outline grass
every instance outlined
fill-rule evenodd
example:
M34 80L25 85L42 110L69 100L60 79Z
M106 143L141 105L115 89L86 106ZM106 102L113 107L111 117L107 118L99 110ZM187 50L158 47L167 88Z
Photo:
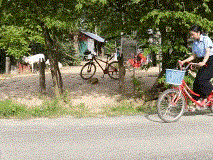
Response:
M79 118L94 117L102 117L113 116L132 115L136 115L146 113L152 113L156 111L156 109L155 104L148 103L139 105L134 103L126 102L128 101L123 101L117 105L116 106L112 106L104 107L100 110L96 112L95 112L87 107L83 104L78 104L80 105L73 106L67 102L66 102L62 99L54 99L50 101L44 101L42 105L33 107L25 106L27 105L18 104L13 101L9 99L7 99L3 101L0 101L0 118L9 118L20 119L41 118L48 118L69 117Z
M116 106L114 106L110 108L106 109L107 116L115 116L130 115L134 115L152 113L156 113L156 105L154 100L152 103L148 102L140 105L141 104L136 104L134 103L132 104L124 101L120 104Z
M41 106L37 106L29 108L28 106L20 104L18 104L8 99L7 100L1 101L0 102L0 118L16 118L21 119L38 118L42 118L46 117L51 118L63 117L70 116L78 118L87 117L91 117L95 116L95 114L91 112L86 108L84 104L82 104L75 106L70 105L64 106L62 106L61 101L60 101L56 99L52 101L45 101Z

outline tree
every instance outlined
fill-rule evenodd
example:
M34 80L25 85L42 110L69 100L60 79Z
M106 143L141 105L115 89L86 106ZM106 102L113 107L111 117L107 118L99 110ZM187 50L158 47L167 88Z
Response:
M116 1L108 0L105 6L95 5L92 9L85 5L84 12L86 16L87 21L91 22L94 21L94 25L98 26L99 32L104 34L108 37L115 37L120 35L120 32L125 32L123 33L129 34L133 31L137 31L138 38L147 39L147 30L151 29L155 32L160 31L161 37L161 46L151 46L152 48L159 49L157 52L162 51L162 66L163 72L159 75L162 76L166 68L172 68L175 66L178 59L183 59L190 52L188 38L188 32L191 25L196 23L200 25L207 31L211 34L212 26L212 17L211 12L212 8L211 4L209 0L192 1L166 0L155 0L157 1L148 0Z
M176 1L165 0L167 1L156 1L159 3L153 3L153 7L151 11L142 17L141 21L143 25L146 29L150 28L154 30L160 29L161 37L161 46L160 50L162 55L162 71L159 75L158 79L162 77L165 72L165 68L174 68L177 64L177 60L181 59L185 59L191 51L189 47L190 43L188 40L188 34L190 26L194 24L199 24L205 30L211 34L212 28L212 23L213 23L212 19L209 19L209 14L211 10L209 6L210 6L209 0L193 1L181 1L174 0ZM155 92L158 87L158 82L157 80L152 89L153 93Z
M31 42L35 41L41 43L43 43L43 38L38 34L34 33L30 33L29 30L22 27L12 26L14 25L7 26L3 25L0 29L0 37L4 38L3 39L3 40L0 44L1 49L4 49L6 52L8 56L12 56L16 58L17 59L21 58L24 55L28 55L26 54L30 51L30 47Z
M163 70L170 65L174 65L175 61L168 63L168 60L173 59L171 56L177 59L189 52L187 38L188 40L188 30L191 25L195 23L199 24L208 31L210 31L212 27L212 22L208 18L212 17L210 13L211 9L210 1L208 0L193 1L165 0L166 1L158 0L154 1L150 0L122 0L120 1L108 0L105 5L101 5L97 2L98 3L91 8L88 3L83 3L82 8L82 13L84 17L85 22L89 23L91 28L98 28L100 34L105 35L105 38L119 37L121 32L125 33L130 35L132 31L137 31L137 39L148 39L147 30L151 28L154 32L160 30L162 40L161 49L163 57Z
M106 39L112 39L120 36L121 31L125 34L131 34L132 31L134 31L138 30L141 26L140 20L144 13L146 13L149 9L149 5L148 7L147 3L142 2L134 3L134 1L130 0L122 0L118 1L112 0L107 0L105 5L102 4L97 2L96 3L93 7L90 7L90 4L86 3L82 5L82 9L81 11L84 16L83 18L85 23L91 24L90 25L90 29L95 30L95 28L99 28L98 29L99 34L104 35Z
M53 84L55 87L55 91L56 95L63 93L63 83L60 71L58 67L58 58L60 54L58 51L58 40L60 36L61 31L66 30L77 30L76 21L78 21L78 17L79 15L75 8L78 3L77 1L48 0L47 1L37 0L18 0L20 1L13 0L7 1L9 0L3 0L1 7L1 14L7 16L6 21L5 19L5 24L8 24L17 26L22 27L26 29L31 32L40 33L44 39L45 47L47 51L48 57L50 60L50 65L53 82ZM23 52L27 51L27 42L23 47Z
M188 47L188 32L191 25L196 23L202 26L205 30L209 31L211 30L212 22L198 12L202 11L209 11L209 9L206 5L206 1L181 1L183 2L176 1L172 1L166 0L168 1L157 1L160 3L153 5L153 9L149 13L142 17L141 21L145 28L150 28L154 30L159 29L161 34L162 41L161 48L162 53L163 71L167 68L175 65L178 59L184 58L184 55L190 51Z

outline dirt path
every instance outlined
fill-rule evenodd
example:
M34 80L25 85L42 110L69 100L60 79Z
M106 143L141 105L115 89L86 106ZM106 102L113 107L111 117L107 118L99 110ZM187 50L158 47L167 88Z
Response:
M116 100L119 94L119 81L113 80L106 74L103 79L103 73L100 72L100 69L98 69L94 77L98 78L98 84L91 84L87 81L82 79L79 74L80 72L81 66L74 66L70 67L63 67L61 70L63 78L64 88L67 93L67 98L71 101L73 105L77 105L83 103L88 106L105 106L117 104ZM30 106L35 105L40 105L43 100L39 98L39 91L38 78L39 78L37 74L29 74L27 75L14 75L9 78L5 78L2 76L0 76L0 99L11 98L19 102L26 104ZM157 77L158 73L158 68L149 68L148 72L144 71L136 71L136 75L143 85L141 86L144 91L151 87L154 83ZM132 75L132 71L128 72L128 70L126 74L125 87L125 94L131 98L133 92ZM47 98L55 97L54 96L52 85L52 81L50 73L46 73L46 78Z

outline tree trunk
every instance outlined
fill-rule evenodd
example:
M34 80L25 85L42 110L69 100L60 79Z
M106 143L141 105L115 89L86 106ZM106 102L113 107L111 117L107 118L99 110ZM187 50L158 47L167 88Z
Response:
M47 27L43 24L41 24L41 25L45 39L46 47L48 51L48 56L50 64L51 73L52 75L53 85L55 89L55 94L57 97L63 94L63 81L61 75L61 73L58 66L58 54L56 44L53 40L50 35L50 33Z
M45 93L46 91L45 76L45 63L43 59L39 60L39 81L40 91L41 93Z
M79 49L78 42L79 44L78 39L78 32L75 32L74 35L73 40L75 53L78 55L79 55Z
M55 89L55 95L57 96L61 96L59 95L63 94L63 83L60 71L58 65L58 61L57 48L56 43L52 37L51 39L51 35L50 32L48 28L43 21L38 18L36 20L39 24L41 27L45 41L45 45L48 52L48 56L50 64L51 73L52 75L53 85ZM40 8L39 5L38 1L34 1L35 5ZM40 10L38 10L37 14L40 14Z
M58 64L57 57L52 55L53 54L49 54L50 67L52 76L53 84L53 85L55 89L55 94L57 97L61 95L62 93L63 95L63 79L62 81L61 73L59 69Z
M167 39L168 37L166 35L166 25L162 25L164 24L160 25L159 29L161 34L161 43L162 47L165 45L166 45L166 40L169 40ZM169 54L169 50L165 52L164 48L163 50L162 48L162 71L166 71L165 70L167 67L167 63L169 58L170 58Z
M159 95L158 94L159 88L160 90L161 85L159 85L158 80L160 78L163 76L167 67L167 63L169 58L169 52L170 51L166 52L162 49L162 68L160 73L159 74L157 79L152 87L147 94L146 100L152 100L158 98ZM159 28L161 35L161 42L162 46L165 44L167 39L166 34L166 26L163 24L161 24Z

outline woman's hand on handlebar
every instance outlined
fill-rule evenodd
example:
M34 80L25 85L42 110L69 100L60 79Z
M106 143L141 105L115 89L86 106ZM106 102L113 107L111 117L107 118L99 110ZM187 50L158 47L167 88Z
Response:
M190 69L192 70L196 70L200 67L205 66L207 66L205 63L201 62L197 63L190 63Z
M203 63L205 62L200 62L198 63L194 63L193 65L201 67L207 64Z
M193 70L197 70L198 64L199 63L190 63L190 69Z
M197 63L191 63L191 65L198 67L207 66L204 62L201 62Z
M188 69L190 67L191 70L193 70L197 67L194 67L198 65L196 64L198 63L186 62L179 60L178 63L179 61L179 65L181 70L186 69ZM185 67L182 66L186 63L189 64Z

